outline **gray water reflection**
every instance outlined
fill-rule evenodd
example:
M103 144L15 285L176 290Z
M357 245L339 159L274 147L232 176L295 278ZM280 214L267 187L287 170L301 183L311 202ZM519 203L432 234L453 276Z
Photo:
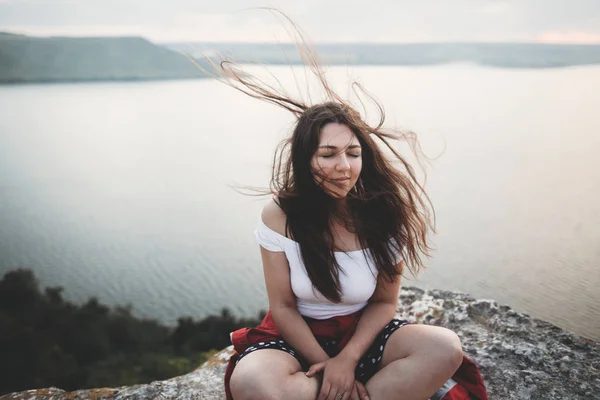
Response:
M213 81L180 81L174 82L6 86L0 92L0 273L18 266L32 267L44 285L64 285L69 298L80 301L94 295L109 304L132 302L137 313L173 323L179 315L203 316L227 306L242 315L267 307L259 255L252 233L264 200L238 195L227 184L267 185L274 146L289 130L292 122L286 113L251 99ZM389 121L419 132L426 153L433 156L446 149L428 171L428 188L438 216L437 250L420 280L404 284L466 291L477 297L491 298L585 335L600 339L600 223L600 162L597 155L600 150L600 67L547 70L504 70L461 65L420 68L382 67L330 68L334 82L344 82L351 71L386 105ZM288 68L271 67L289 83Z

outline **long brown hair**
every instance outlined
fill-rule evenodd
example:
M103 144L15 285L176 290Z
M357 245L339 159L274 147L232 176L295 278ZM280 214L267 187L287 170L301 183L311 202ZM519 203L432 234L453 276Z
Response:
M429 256L428 230L434 230L434 214L432 205L413 168L396 150L391 141L407 142L419 160L422 155L415 134L384 129L385 113L383 107L357 82L352 83L355 93L359 92L375 105L379 113L379 122L374 126L368 124L354 108L331 89L316 53L307 43L301 30L288 19L295 29L297 46L305 65L317 78L326 95L327 101L313 105L287 95L283 88L278 88L245 72L233 62L222 57L218 63L207 58L214 71L210 71L214 77L249 96L274 104L291 112L297 119L292 135L280 143L275 153L270 188L262 194L277 193L279 205L287 217L285 234L300 245L301 256L313 287L333 302L339 302L341 298L339 274L343 272L336 260L334 252L334 239L330 224L336 209L336 200L327 194L314 180L310 161L318 148L320 131L327 123L336 122L349 126L362 147L362 169L356 186L348 195L349 214L345 224L357 235L361 248L369 250L379 272L390 280L403 273L402 264L397 262L394 253L399 253L406 267L415 277L423 266L421 255ZM385 156L376 139L391 151L392 157ZM393 162L399 162L400 169L394 166Z

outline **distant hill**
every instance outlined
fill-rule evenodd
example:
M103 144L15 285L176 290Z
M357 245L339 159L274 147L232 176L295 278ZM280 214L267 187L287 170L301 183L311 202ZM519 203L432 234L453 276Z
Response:
M201 78L206 76L184 56L171 49L154 44L142 38L134 37L111 38L107 37L74 38L70 37L57 37L41 38L0 32L0 83L53 82L82 81L139 80L194 78Z
M545 68L600 64L600 45L563 45L515 43L439 43L405 44L349 43L351 44L320 44L316 46L322 63L332 65L432 65L448 63L467 62L505 68ZM230 56L237 62L258 62L266 64L300 64L301 60L294 44L244 43L165 43L164 45L175 50L183 51L195 57L199 57L203 54L211 55L216 52Z
M204 55L210 56L216 53L226 54L239 63L284 64L301 64L302 61L294 44L229 43L177 43L155 44L139 37L53 37L43 38L0 32L0 83L57 82L174 79L202 78L207 76L179 52L188 54L204 64ZM600 64L600 45L566 45L491 43L370 44L319 44L317 48L322 63L330 65L432 65L448 63L467 62L505 68L545 68Z

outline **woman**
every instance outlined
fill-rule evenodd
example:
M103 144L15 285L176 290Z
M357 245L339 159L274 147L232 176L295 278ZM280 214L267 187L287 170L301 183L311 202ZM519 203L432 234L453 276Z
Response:
M304 47L305 60L321 83L328 101L310 106L249 75L236 70L234 64L223 62L217 68L229 84L251 96L276 104L292 112L298 118L293 132L276 157L270 191L275 194L265 206L255 232L260 248L269 303L269 312L259 327L232 332L232 342L236 351L229 363L225 381L228 398L239 400L262 399L346 400L371 399L440 399L459 386L451 378L465 359L457 335L442 327L415 325L394 319L402 273L405 267L416 276L422 264L420 254L428 255L427 233L432 224L427 199L410 166L387 140L408 139L417 149L415 136L399 135L382 130L384 116L376 127L368 125L354 109L331 90L312 52ZM387 146L403 170L396 169L377 143L376 139ZM475 369L476 385L481 382ZM480 391L479 398L485 398L485 391Z

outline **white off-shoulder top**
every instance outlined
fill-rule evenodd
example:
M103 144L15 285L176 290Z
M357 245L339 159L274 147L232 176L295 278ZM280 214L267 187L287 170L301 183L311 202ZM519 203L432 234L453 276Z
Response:
M370 252L366 249L344 252L333 252L340 267L341 302L335 304L322 295L312 284L309 278L301 256L299 243L276 232L265 225L260 217L254 233L259 244L268 251L277 252L284 252L289 263L291 288L296 298L296 302L299 313L304 316L316 319L323 319L350 314L360 310L366 306L368 300L375 291L378 272ZM394 251L399 262L398 252Z

